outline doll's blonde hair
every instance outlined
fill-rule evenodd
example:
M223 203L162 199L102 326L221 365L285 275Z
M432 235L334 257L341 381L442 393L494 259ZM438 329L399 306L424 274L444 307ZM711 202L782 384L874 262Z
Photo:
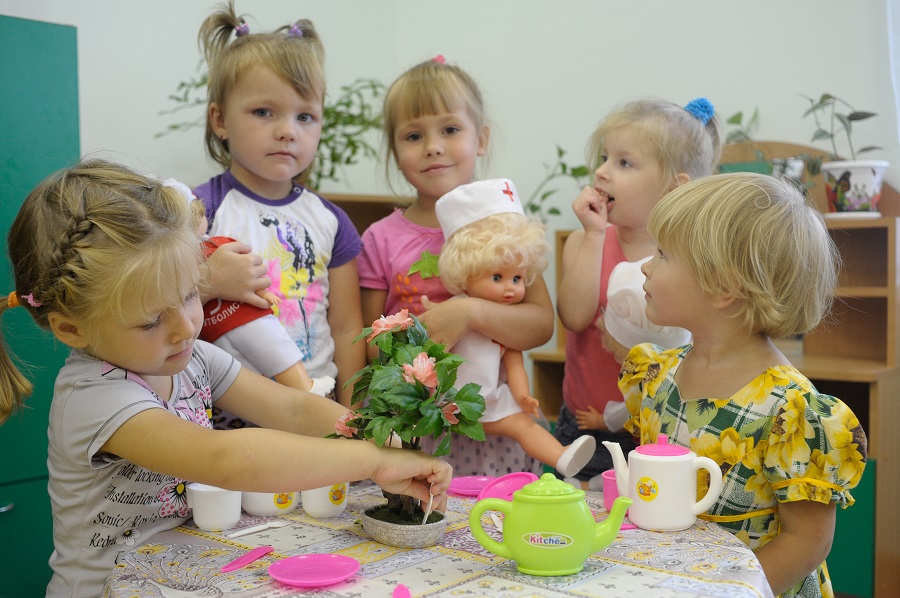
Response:
M455 231L445 243L440 254L438 265L442 284L452 295L464 291L469 281L501 267L526 267L525 285L530 285L538 274L542 273L547 266L550 247L545 237L545 226L539 222L522 214L504 213L482 218Z
M705 125L695 116L680 106L668 101L652 99L644 99L627 103L607 115L600 123L588 142L587 163L593 170L600 166L606 140L611 132L628 127L651 144L655 151L655 156L666 183L671 183L679 173L687 173L692 180L712 174L717 170L722 150L719 123L713 115Z
M761 333L772 338L781 338L806 332L815 327L830 311L836 287L840 258L821 214L792 183L766 175L747 173L713 175L681 185L664 197L651 211L648 227L664 252L671 252L687 262L701 289L708 294L731 292L741 301L735 317L741 319L750 333Z
M229 94L248 72L262 68L269 68L306 100L324 103L326 88L324 68L324 47L311 21L302 19L269 33L244 33L231 40L237 28L245 24L244 17L236 15L232 0L222 5L203 22L197 38L208 64L208 104L215 103L224 114ZM209 155L224 168L230 168L231 160L227 140L221 139L216 135L207 115L205 142ZM294 178L297 183L304 184L315 163Z
M39 184L26 198L9 231L8 246L16 293L30 300L21 303L41 328L50 329L49 314L55 312L79 321L92 343L96 341L97 324L112 318L124 323L127 315L141 314L150 319L158 310L182 306L186 295L198 287L203 260L199 240L192 226L188 206L181 192L154 177L138 174L120 165L100 160L85 160L73 167L56 172ZM21 405L23 396L9 380L22 379L3 346L0 357L0 423L13 410ZM0 302L0 313L12 306L5 300Z
M465 110L475 124L477 132L481 133L487 125L485 109L481 92L475 80L458 66L447 63L440 57L414 65L396 79L386 93L383 108L383 133L387 154L396 161L396 141L394 137L401 122L428 115ZM386 160L386 172L390 173L390 160Z

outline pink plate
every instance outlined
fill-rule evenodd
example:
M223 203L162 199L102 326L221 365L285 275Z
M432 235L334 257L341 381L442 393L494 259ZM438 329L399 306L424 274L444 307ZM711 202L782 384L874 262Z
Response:
M298 587L321 587L331 585L347 579L359 570L361 564L356 559L338 554L304 554L288 557L269 566L268 571L269 575L278 581L285 584Z
M449 486L448 491L454 494L465 496L476 496L491 482L498 479L494 477L484 476L464 476L454 478Z
M508 501L512 501L514 492L526 485L537 480L538 476L530 472L514 472L495 479L487 484L477 495L477 500L481 500L487 498L497 498Z

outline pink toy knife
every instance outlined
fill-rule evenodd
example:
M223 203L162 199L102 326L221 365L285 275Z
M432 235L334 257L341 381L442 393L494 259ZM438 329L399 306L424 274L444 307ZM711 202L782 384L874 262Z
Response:
M245 554L228 563L221 568L221 572L225 573L239 569L274 551L274 547L270 546L262 546L251 550Z

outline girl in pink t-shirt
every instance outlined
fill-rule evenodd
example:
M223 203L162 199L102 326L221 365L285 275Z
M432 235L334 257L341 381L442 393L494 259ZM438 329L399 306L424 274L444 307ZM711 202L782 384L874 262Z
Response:
M416 194L412 205L373 224L363 235L363 250L358 260L364 321L372 321L405 308L419 316L434 341L451 347L472 329L511 348L524 351L546 343L553 333L553 308L543 277L539 276L528 289L521 304L506 306L472 296L445 302L450 296L438 280L437 259L445 241L434 209L438 199L460 185L474 182L477 160L487 152L490 135L480 90L474 80L464 71L439 56L410 68L391 85L384 102L384 132L388 153ZM504 446L506 438L490 437L486 443L470 443L464 438L456 439L449 459L459 474L493 475L538 467L514 442Z

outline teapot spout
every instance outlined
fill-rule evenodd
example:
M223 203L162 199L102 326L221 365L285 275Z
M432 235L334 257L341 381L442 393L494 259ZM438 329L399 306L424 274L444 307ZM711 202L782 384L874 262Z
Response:
M596 524L593 549L594 552L604 549L612 543L619 531L623 522L626 512L632 503L632 499L622 496L618 496L614 502L610 514L602 523Z
M609 441L603 441L602 443L609 451L612 457L616 480L616 484L619 496L627 497L630 493L628 492L629 484L629 469L620 445L617 443Z

